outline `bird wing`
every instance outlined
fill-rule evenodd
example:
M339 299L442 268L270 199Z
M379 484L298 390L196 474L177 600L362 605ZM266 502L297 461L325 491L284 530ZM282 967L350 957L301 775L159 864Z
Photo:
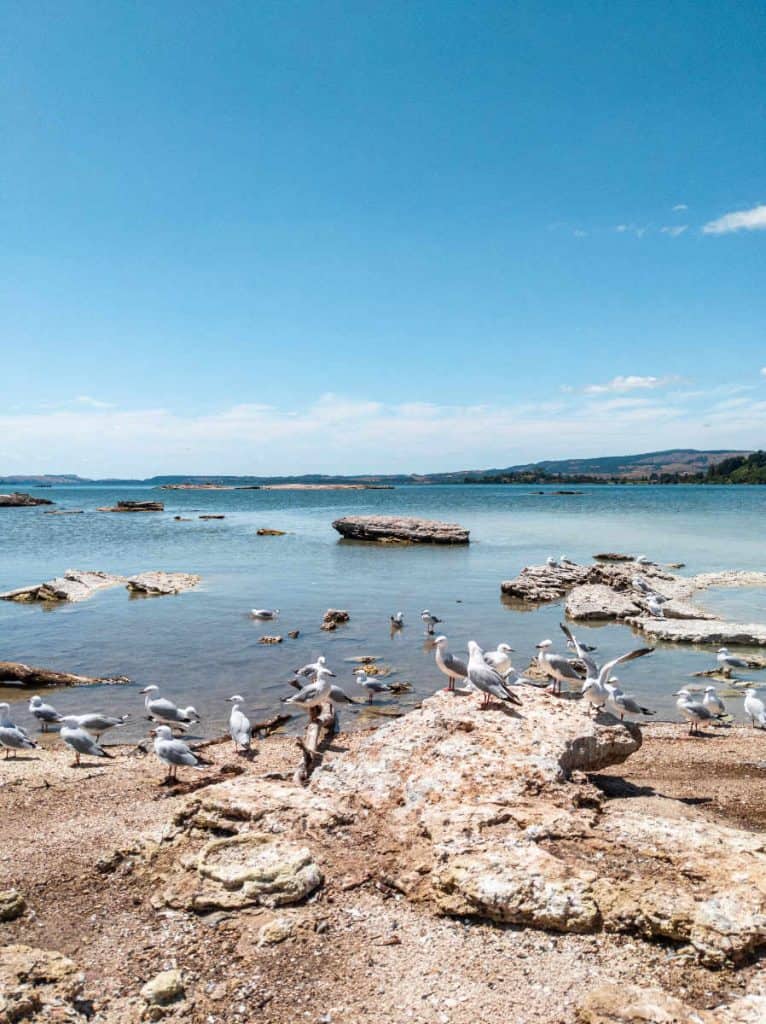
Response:
M552 654L545 657L544 661L552 668L565 678L582 682L582 676L571 663L568 659L560 655Z
M196 766L198 763L198 758L187 745L183 741L176 739L171 740L165 740L160 743L158 751L161 757L172 764L179 765Z
M446 652L442 657L443 662L447 668L461 676L466 677L468 673L468 668L465 662L448 652Z
M354 704L358 703L350 697L337 685L331 685L329 693L329 698L332 703L344 703Z
M301 703L310 700L315 699L321 695L323 688L321 684L314 682L302 687L298 692L291 697L287 699L286 703Z
M152 713L164 717L176 718L178 714L178 706L166 698L157 698L149 701L148 706L148 710Z
M573 644L578 657L585 664L587 675L595 678L598 674L598 667L594 661L587 652L587 649L581 646L574 635L566 624L560 622L560 627L564 634Z
M505 687L501 676L493 669L484 663L480 665L474 665L468 664L468 679L477 689L503 700L511 699L509 692Z
M653 653L654 648L640 648L622 655L606 663L601 669L598 675L598 680L601 685L605 685L608 682L611 671L616 665L643 656Z

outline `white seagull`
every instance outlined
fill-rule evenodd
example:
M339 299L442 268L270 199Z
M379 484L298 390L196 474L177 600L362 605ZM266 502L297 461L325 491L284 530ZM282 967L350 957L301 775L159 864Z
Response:
M560 626L568 641L572 643L578 656L583 662L586 668L586 679L582 689L583 694L592 706L599 710L607 703L611 704L622 721L624 713L651 715L656 713L638 704L632 696L624 694L620 687L611 681L611 672L616 665L653 653L654 648L639 648L612 659L599 668L589 653L578 641L576 637L565 624L561 623Z
M658 599L657 595L653 594L649 594L646 599L646 607L651 617L661 619L665 618L663 602Z
M167 725L159 725L153 731L154 739L154 750L158 759L168 767L168 773L165 781L170 782L177 778L177 771L179 766L187 766L202 770L204 763L183 740L173 737L171 730Z
M756 691L752 688L748 688L745 692L744 710L746 715L751 718L751 723L755 729L757 723L760 728L766 729L766 706L762 700L756 696Z
M73 766L79 766L81 755L113 759L113 755L108 753L87 731L80 726L77 716L66 716L62 719L61 728L59 734L61 738L75 753L75 761Z
M546 565L551 568L558 568L559 564L555 558L550 554L546 559Z
M503 678L513 668L511 655L515 651L508 643L500 643L494 651L489 651L484 653L484 658L488 665L496 670Z
M573 567L577 566L577 563L573 561L563 554L560 556L559 563L560 567Z
M395 629L403 628L404 622L403 611L399 611L390 617L391 626Z
M433 635L434 631L434 625L440 623L442 620L431 614L428 609L424 609L421 614L421 618L426 628L426 635Z
M229 720L229 732L236 750L249 751L252 731L251 723L239 706L245 701L241 695L234 695L227 700L233 704Z
M29 705L29 712L40 722L42 732L47 731L47 727L52 724L61 723L62 717L52 705L44 703L40 696L35 695L30 698Z
M641 554L634 559L635 563L643 565L649 565L653 564L651 560L645 555Z
M749 664L747 660L730 654L728 647L721 647L717 653L717 662L724 674L729 675L735 668L745 669L749 668Z
M695 700L688 689L684 688L674 693L678 698L676 705L682 717L690 723L689 735L699 734L699 725L710 721L715 716L704 705L701 701Z
M329 699L332 686L330 679L335 677L331 671L324 667L320 667L316 674L315 680L308 683L292 696L284 699L284 703L294 705L308 712L312 708L320 705Z
M492 696L504 702L521 705L521 701L515 694L508 690L502 678L484 659L484 653L478 644L474 641L468 642L469 659L467 669L467 678L474 688L483 693L482 709L488 707Z
M314 663L309 663L300 668L295 671L296 676L308 679L313 679L319 670L325 668L326 662L325 656L320 655Z
M145 696L145 706L147 711L152 718L184 729L188 728L190 724L200 722L200 717L193 705L182 709L168 699L156 696L159 692L159 686L152 684L138 691Z
M464 661L450 653L447 649L447 636L441 635L435 638L434 645L436 665L443 674L447 676L448 682L447 690L454 692L456 682L466 680L468 673L468 668Z
M716 717L723 717L727 714L724 702L718 695L714 686L707 686L705 690L702 704Z
M279 617L280 609L255 609L251 609L251 616L257 619L264 620L271 620Z
M371 704L375 695L384 692L390 692L390 686L373 678L368 677L364 669L359 668L354 671L355 682L366 691L368 698L368 702Z
M580 685L583 681L582 675L565 656L548 653L548 648L552 647L552 642L549 638L536 645L538 650L537 663L542 672L553 680L553 693L561 693L561 682Z
M80 727L89 732L93 733L98 741L103 733L112 728L124 726L129 717L128 713L121 716L110 716L100 713L86 713L81 715L69 716L76 718Z
M634 697L623 692L615 676L603 685L608 694L608 703L622 721L626 713L635 715L654 716L656 712L638 704Z
M18 750L37 748L37 743L31 739L23 728L15 725L8 715L11 706L6 703L0 703L0 744L5 750L5 758L7 759L11 750L15 759Z

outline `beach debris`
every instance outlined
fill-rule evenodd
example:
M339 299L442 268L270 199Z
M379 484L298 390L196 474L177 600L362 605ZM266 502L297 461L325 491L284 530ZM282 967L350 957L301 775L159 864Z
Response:
M221 520L225 519L225 514L201 514L197 517L201 520Z
M378 515L346 516L334 521L332 527L346 539L376 542L419 543L442 544L469 544L469 530L457 524L411 517Z
M21 602L45 602L66 601L75 602L85 600L98 590L125 583L126 577L98 571L69 569L61 576L45 582L13 590L0 594L0 599Z
M175 521L188 522L192 521L193 520L189 517L185 517L178 515L177 515L173 517Z
M258 536L281 536L286 535L286 531L276 529L266 528L260 528L256 531Z
M287 634L288 638L293 639L297 639L300 634L300 629L296 629L288 632Z
M143 986L141 990L141 996L148 1004L156 1006L165 1006L182 998L186 992L181 972L177 969L171 969L160 972Z
M131 680L127 676L94 677L57 671L45 668L29 666L23 663L0 661L0 683L7 684L14 684L24 687L73 686L106 685L129 683Z
M148 571L129 577L127 581L127 588L131 593L158 596L180 593L192 589L198 585L201 580L200 575L176 572Z
M334 631L338 625L346 623L350 621L350 616L347 610L333 609L329 609L325 612L320 629L326 631Z
M117 502L115 506L111 507L99 507L97 511L118 513L149 512L160 512L164 511L164 503L159 501L147 500L125 500Z
M31 507L56 504L50 499L36 497L24 492L11 492L13 493L0 494L0 508L12 508Z
M283 643L283 637L280 635L264 635L259 638L258 643L267 645L278 644Z

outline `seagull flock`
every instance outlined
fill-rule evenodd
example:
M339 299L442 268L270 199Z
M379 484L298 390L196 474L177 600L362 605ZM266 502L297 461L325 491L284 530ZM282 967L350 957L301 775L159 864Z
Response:
M474 639L467 643L467 659L449 651L447 635L435 635L435 627L443 621L426 608L420 614L438 671L446 677L448 693L481 695L481 708L486 710L494 699L507 706L523 706L520 692L525 686L544 687L550 695L560 695L564 688L579 695L596 715L606 709L623 721L626 716L651 716L656 713L622 690L614 669L619 665L652 654L652 647L639 647L599 665L593 657L596 647L580 642L567 625L561 624L569 654L555 653L552 640L546 638L536 645L535 679L519 673L513 664L514 648L502 642L493 650L483 650ZM154 754L167 770L165 781L175 781L179 767L201 769L209 763L180 736L202 720L194 706L182 707L160 694L158 685L151 684L140 690L148 718L153 722ZM110 758L114 756L100 744L103 733L126 725L129 715L112 716L97 712L64 716L37 695L30 697L28 709L43 733L58 727L60 739L74 752L74 766L80 765L81 757ZM294 671L296 692L282 701L313 716L322 704L359 704L335 680L324 655ZM702 725L727 718L726 706L713 685L706 687L700 700L686 687L675 692L677 712L689 725L689 735L696 735ZM5 749L5 758L39 746L27 730L10 719L10 704L0 702L0 748ZM237 753L249 754L254 728L244 709L245 699L237 693L226 699L231 705L227 730ZM394 689L359 666L353 670L354 682L368 703ZM766 706L752 686L744 690L744 712L754 728L766 729ZM655 591L644 577L636 574L631 582L644 596L650 612L661 617L667 598ZM717 671L727 677L737 670L754 667L722 646L716 654ZM404 612L399 611L389 617L392 632L405 629ZM272 619L279 615L279 609L252 609L253 618ZM546 564L559 567L577 565L563 555L557 560L549 556ZM645 555L636 562L649 565Z

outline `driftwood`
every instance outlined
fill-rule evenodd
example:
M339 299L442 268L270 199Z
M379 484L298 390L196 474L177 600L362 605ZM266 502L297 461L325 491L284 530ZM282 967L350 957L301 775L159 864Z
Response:
M303 736L297 738L296 743L301 752L301 760L294 773L293 779L296 784L305 785L309 780L314 769L321 761L323 753L337 731L337 713L333 704L328 702L320 707L310 709L310 719Z
M14 684L24 687L71 686L77 686L103 684L119 684L131 682L129 678L124 676L108 677L93 677L61 672L44 668L29 666L22 663L0 661L0 682Z

